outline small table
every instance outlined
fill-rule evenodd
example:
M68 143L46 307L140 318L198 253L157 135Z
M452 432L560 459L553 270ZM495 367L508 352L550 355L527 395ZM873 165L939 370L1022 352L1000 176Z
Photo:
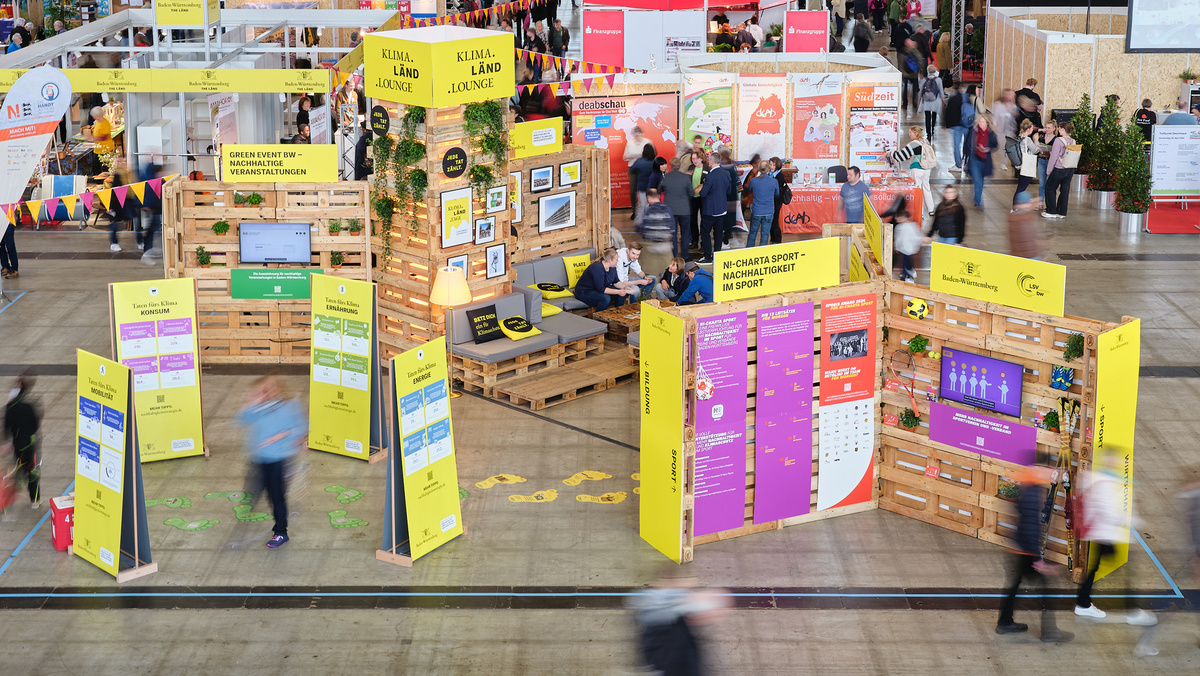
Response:
M640 330L640 302L612 308L603 311L594 313L593 318L599 321L604 321L609 327L605 340L623 343L627 342L627 337L630 332ZM671 301L660 301L660 305L664 308L674 306Z

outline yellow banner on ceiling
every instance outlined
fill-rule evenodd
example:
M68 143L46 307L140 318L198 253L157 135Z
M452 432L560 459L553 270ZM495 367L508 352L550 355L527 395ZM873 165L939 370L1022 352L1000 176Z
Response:
M931 290L1009 306L1059 317L1064 315L1066 266L936 242L932 246L930 281Z
M312 307L310 373L309 448L366 460L370 454L372 400L375 365L373 348L375 341L374 297L376 288L373 283L314 273L310 278Z
M412 555L414 560L462 534L463 530L450 404L445 337L440 337L398 355L392 361L391 371L394 382L394 427L392 467L403 472L404 501L395 500L392 505L403 505ZM392 518L399 520L401 515L393 513Z
M220 11L219 0L154 0L155 21L158 26L185 27L205 27L204 8L208 7L208 24L216 23L220 17Z
M877 263L886 267L891 265L890 260L886 262L883 259L882 231L883 227L882 222L867 195L863 195L864 209L864 229L865 237Z
M559 116L545 119L519 123L514 125L510 133L510 143L517 159L561 152L563 147L562 120ZM576 175L572 178L577 182L580 176ZM579 171L578 167L571 167L575 172Z
M332 144L271 144L263 145L241 144L224 144L220 147L225 180L234 183L288 182L305 183L337 182L338 178L338 165L337 146Z
M1097 571L1097 577L1102 578L1128 561L1129 543L1128 539L1132 525L1133 483L1132 477L1139 375L1140 371L1140 320L1134 320L1098 336L1096 353L1097 373L1093 431L1093 471L1107 473L1121 484L1121 509L1124 519L1123 528L1127 542L1117 544L1113 561L1104 561ZM1098 547L1093 544L1089 556L1098 556Z
M143 462L171 459L200 455L204 452L203 422L195 295L195 279L181 278L111 284L113 329L116 360L133 371L135 410L138 430L137 441Z
M132 437L129 418L130 390L130 370L111 360L80 350L77 354L77 396L75 486L76 495L73 552L115 577L119 571L122 538L124 477L126 454L132 450Z
M74 91L94 93L182 93L283 93L328 92L330 75L327 69L149 69L76 69L64 69ZM7 92L25 70L21 69L0 69L0 92Z
M73 68L64 70L74 92L117 93L143 92L153 90L153 69L107 69Z
M366 95L387 101L425 107L445 107L512 96L514 77L514 36L510 33L451 26L434 26L422 28L370 33L364 37L364 82ZM433 65L438 67L435 77Z
M766 246L719 251L715 256L714 273L714 300L720 302L838 285L840 281L840 254L841 238L831 237Z
M640 447L641 499L639 509L639 531L642 538L675 562L682 563L684 516L683 510L684 478L687 468L687 459L684 452L684 366L685 324L682 319L647 304L642 304L640 370L641 376L640 399L641 422Z

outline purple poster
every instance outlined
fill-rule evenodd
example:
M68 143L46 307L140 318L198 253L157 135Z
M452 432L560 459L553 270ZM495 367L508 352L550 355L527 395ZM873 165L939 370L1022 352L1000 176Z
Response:
M757 311L757 390L755 428L755 490L753 522L759 524L809 513L812 478L812 443L814 315L813 304L807 303Z
M1021 365L955 349L942 349L940 397L1020 418L1021 414L1020 408L1022 391L1023 369Z
M746 420L748 377L747 319L745 313L734 313L697 320L696 433L694 535L698 536L743 527L746 498Z
M929 424L929 440L1007 462L1027 466L1034 465L1037 433L1037 428L1004 419L995 418L931 401L931 410Z

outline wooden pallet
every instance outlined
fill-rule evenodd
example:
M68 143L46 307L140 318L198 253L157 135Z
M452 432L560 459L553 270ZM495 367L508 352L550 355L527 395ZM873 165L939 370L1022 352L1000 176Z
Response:
M460 378L467 389L481 391L487 396L492 396L493 390L499 381L528 375L534 370L558 367L562 363L563 345L552 345L546 348L495 363L489 364L456 354L453 358L453 376Z
M580 397L607 390L606 378L571 367L558 367L520 378L509 379L495 388L496 398L507 397L512 404L528 404L532 410L537 411L552 406L574 400Z
M640 346L631 344L627 344L627 349L628 359L631 364L640 369Z
M630 364L625 351L615 350L601 355L588 358L571 364L571 368L583 371L604 378L607 387L611 388L628 381L632 381L636 379L639 368L637 362Z
M565 351L564 358L566 362L574 362L586 359L593 355L603 355L605 348L605 336L601 335L587 338L571 342L564 345Z

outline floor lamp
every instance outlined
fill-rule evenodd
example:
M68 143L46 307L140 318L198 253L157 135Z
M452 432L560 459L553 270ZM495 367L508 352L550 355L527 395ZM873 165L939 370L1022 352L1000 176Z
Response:
M453 355L452 322L452 307L468 303L473 299L466 280L464 271L460 268L451 266L437 269L432 289L430 295L430 303L445 306L446 324L448 386L450 399L460 397L461 393L454 389L452 365Z

